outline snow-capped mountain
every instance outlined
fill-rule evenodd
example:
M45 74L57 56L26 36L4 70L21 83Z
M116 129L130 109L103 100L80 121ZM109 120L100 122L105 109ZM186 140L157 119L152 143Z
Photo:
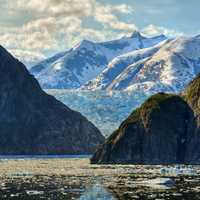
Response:
M103 72L93 80L87 83L83 88L95 90L96 89L118 90L133 91L140 90L151 93L164 91L167 92L178 92L182 90L200 71L200 36L187 38L185 37L180 37L172 40L168 40L161 43L153 47L131 52L123 55L119 56L111 61Z
M143 36L138 32L134 32L130 37L124 37L120 39L107 42L97 43L91 41L85 40L75 47L66 52L62 52L50 58L43 61L30 69L31 72L38 80L43 88L54 88L56 89L61 88L70 89L79 88L86 84L89 81L97 77L107 66L110 61L116 57L123 54L133 51L145 48L151 47L166 39L165 35L156 36L158 37L147 38Z
M141 50L135 50L122 55L118 56L111 61L103 72L93 80L88 82L85 86L81 88L92 90L101 89L105 89L110 87L114 84L117 84L119 76L120 75L126 71L130 77L130 73L135 74L136 74L139 69L139 67L138 67L131 71L129 70L129 66L133 66L132 65L137 63L138 65L146 60L150 59L152 55L153 55L161 48L163 44L168 42L168 40L165 40L152 47L140 49ZM123 89L121 85L116 89Z

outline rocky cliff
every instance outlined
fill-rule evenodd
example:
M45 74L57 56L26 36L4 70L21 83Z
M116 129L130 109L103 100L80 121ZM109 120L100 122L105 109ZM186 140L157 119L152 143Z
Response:
M189 152L191 143L194 139L194 135L193 135L196 125L193 112L189 105L180 96L162 93L158 93L150 98L139 108L134 111L106 141L96 152L91 159L91 163L96 163L103 164L107 163L114 164L166 164L187 163L191 162L191 157L195 157L194 153Z
M4 48L0 46L0 114L0 154L79 154L86 154L93 152L97 145L103 142L104 138L96 127L78 112L73 111L53 97L48 95L42 90L34 77L30 75L25 66L8 53Z
M194 112L196 127L195 131L193 132L193 136L191 140L190 139L190 144L188 148L187 160L192 164L196 164L196 163L200 164L200 73L188 86L183 93L183 96L186 100Z

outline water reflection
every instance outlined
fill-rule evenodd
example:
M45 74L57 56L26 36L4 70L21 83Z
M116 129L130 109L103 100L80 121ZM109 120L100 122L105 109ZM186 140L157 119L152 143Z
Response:
M78 200L116 200L116 198L114 198L112 194L107 190L105 190L107 189L100 184L98 183L96 184L91 187L87 189L86 190L84 193Z

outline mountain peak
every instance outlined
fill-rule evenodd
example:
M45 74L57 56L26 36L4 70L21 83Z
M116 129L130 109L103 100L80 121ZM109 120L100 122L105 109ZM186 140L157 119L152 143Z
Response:
M6 56L10 55L6 49L2 46L0 44L0 57L3 56L8 55Z
M34 81L32 77L28 72L28 71L25 66L8 51L2 46L0 44L0 74L2 73L4 77L8 76L9 78L10 74L14 74L16 75L12 77L13 82L14 81L20 82L22 81L24 77L29 77L34 83L35 85L36 86L40 88L38 83L34 78ZM19 77L23 77L19 80L18 81Z
M83 42L80 43L80 47L81 46L93 45L95 43L89 40L85 39L81 41Z
M168 39L166 38L168 37L163 34L159 34L161 35L157 35L152 38L163 38Z
M139 38L143 37L139 31L134 31L130 36L130 38Z
M74 48L84 48L91 49L89 48L93 47L94 44L96 44L92 42L92 41L84 39L85 40L83 40Z
M195 36L196 39L200 39L200 34L199 34Z

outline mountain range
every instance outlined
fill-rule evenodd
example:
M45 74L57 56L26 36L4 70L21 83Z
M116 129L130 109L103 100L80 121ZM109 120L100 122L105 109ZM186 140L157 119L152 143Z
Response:
M31 68L31 72L38 80L43 88L48 89L72 89L95 90L120 90L132 92L139 90L152 94L158 92L180 92L200 71L200 36L190 37L180 37L168 39L166 36L162 35L150 38L144 37L140 32L135 32L130 36L107 42L97 43L91 41L85 40L78 45L68 51L59 53L54 56L39 63Z
M95 89L120 90L131 91L142 90L148 92L180 92L200 71L200 36L188 38L182 37L167 41L153 47L132 52L118 57L111 61L106 69L96 78L86 85L88 89Z
M162 41L166 40L166 36L162 35L150 38L143 37L139 32L134 32L131 36L127 37L120 38L120 39L107 42L97 43L88 40L84 40L79 44L73 48L65 52L59 53L52 57L41 62L34 66L30 69L31 73L37 78L43 88L48 89L62 89L60 88L69 89L75 89L83 87L85 85L90 81L94 79L106 69L109 63L115 58L121 55L132 51L136 51L140 49L151 47L157 44Z

